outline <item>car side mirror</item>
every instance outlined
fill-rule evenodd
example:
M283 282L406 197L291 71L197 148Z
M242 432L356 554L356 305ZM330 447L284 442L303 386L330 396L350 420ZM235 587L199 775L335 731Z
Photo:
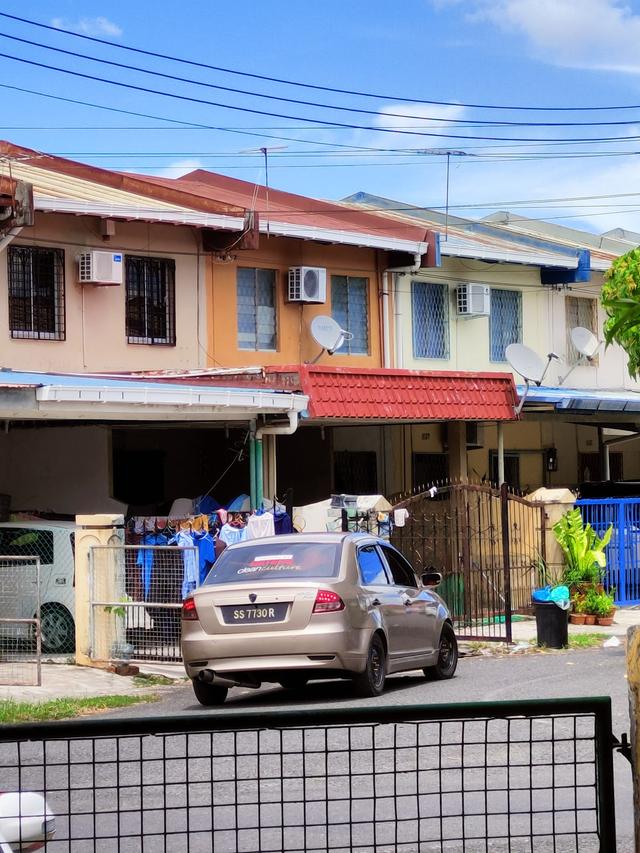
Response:
M421 578L423 586L433 588L438 587L442 583L443 579L441 572L430 571L423 574Z

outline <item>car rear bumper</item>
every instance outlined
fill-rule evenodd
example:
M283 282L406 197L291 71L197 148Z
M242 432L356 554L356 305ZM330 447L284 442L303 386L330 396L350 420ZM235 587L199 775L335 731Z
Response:
M192 624L187 627L183 623L182 650L183 661L187 675L193 678L206 668L217 673L232 672L249 672L258 673L267 671L300 669L357 672L363 671L372 630L345 630L343 626L322 626L322 630L315 631L309 627L301 631L275 632L261 633L258 646L255 634L209 635Z

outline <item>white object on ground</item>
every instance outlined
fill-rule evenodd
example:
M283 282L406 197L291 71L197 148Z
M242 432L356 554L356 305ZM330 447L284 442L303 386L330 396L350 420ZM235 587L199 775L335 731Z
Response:
M618 647L622 644L617 636L612 636L604 642L603 645L604 648L613 648Z
M42 795L31 792L7 792L0 794L0 851L9 853L13 851L26 850L34 851L43 848L46 841L51 840L55 832L55 818Z

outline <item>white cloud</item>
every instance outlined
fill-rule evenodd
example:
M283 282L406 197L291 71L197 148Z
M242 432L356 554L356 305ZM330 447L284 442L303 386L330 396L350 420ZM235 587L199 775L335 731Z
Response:
M94 18L82 18L76 21L72 21L62 18L52 18L51 25L59 29L68 30L91 36L105 36L114 38L118 38L124 33L121 27L104 16L99 16Z
M156 176L170 178L177 178L197 169L205 168L204 164L199 159L185 159L175 161L164 167L158 168L155 172Z
M640 42L640 16L621 0L471 0L466 4L473 9L467 16L468 21L489 21L502 31L524 35L536 56L553 64L568 67L589 68L635 74L640 74L640 54L637 49Z
M390 104L382 108L376 120L376 124L384 128L393 128L418 130L422 129L426 130L436 127L440 129L444 126L456 127L453 121L458 121L463 117L465 110L464 106L454 105L429 105L398 103L400 104Z

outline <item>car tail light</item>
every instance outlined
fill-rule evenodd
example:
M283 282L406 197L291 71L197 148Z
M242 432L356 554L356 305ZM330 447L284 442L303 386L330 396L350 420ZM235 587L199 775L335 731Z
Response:
M181 616L183 621L198 621L198 615L194 597L189 597L183 601Z
M330 590L318 590L313 609L313 613L323 613L340 611L345 608L345 604L338 594Z

